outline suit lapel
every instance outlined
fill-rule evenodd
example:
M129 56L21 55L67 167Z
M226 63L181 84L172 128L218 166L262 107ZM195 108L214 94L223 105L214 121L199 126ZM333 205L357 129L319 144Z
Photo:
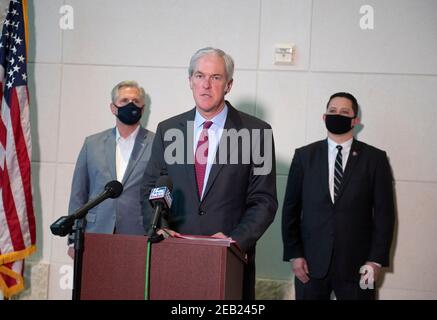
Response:
M186 180L189 188L196 194L198 199L198 193L196 180L195 175L193 144L194 142L194 138L192 134L188 135L189 130L194 131L194 127L190 128L187 127L189 121L191 126L193 126L195 115L195 108L190 112L189 112L187 117L182 118L179 124L181 129L183 133L186 153L185 157L186 163L185 168ZM191 139L191 141L188 140Z
M229 148L229 144L223 140L227 138L223 134L220 140L219 145L216 151L215 162L212 166L208 178L207 183L202 201L205 199L219 173L223 168L225 164L219 162L220 149L225 148ZM236 109L227 101L228 108L228 112L224 127L225 130L234 129L238 130L241 129L241 120ZM235 150L231 150L227 155L227 161L229 162L230 158L230 154Z
M138 161L141 157L145 150L145 140L147 131L144 128L140 127L139 131L136 137L133 149L124 175L122 180L122 184L125 185L127 180L128 180L130 175L135 167Z
M329 171L328 142L326 138L325 140L321 141L321 144L319 150L319 156L318 154L319 159L318 161L320 166L319 166L321 181L321 186L323 194L329 199L331 204L333 204L332 199L330 195L329 184Z
M111 180L115 180L117 179L116 170L116 157L115 152L116 154L115 127L114 129L110 131L105 140L104 145L104 149L106 161L108 168L110 172Z
M338 199L340 199L347 184L358 161L361 154L362 144L358 141L354 139L353 140L348 158L346 165L345 170L339 192L338 197Z

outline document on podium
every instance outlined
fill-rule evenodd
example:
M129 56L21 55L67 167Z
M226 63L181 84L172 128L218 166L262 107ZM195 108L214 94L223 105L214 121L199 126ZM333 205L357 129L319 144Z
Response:
M179 238L191 240L204 240L228 245L232 244L236 244L236 241L231 238L221 238L209 236L201 235L193 235L181 234L177 233L173 236L176 238Z
M224 245L225 246L231 248L237 252L238 252L238 254L245 263L247 263L247 254L244 253L241 249L236 241L229 237L227 238L220 238L211 236L186 234L175 233L173 237L176 238L184 239L189 240L194 240L205 241L210 244Z

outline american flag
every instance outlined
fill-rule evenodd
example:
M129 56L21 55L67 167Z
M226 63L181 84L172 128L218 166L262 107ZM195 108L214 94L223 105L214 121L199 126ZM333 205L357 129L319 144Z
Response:
M9 6L3 26L0 42L0 163L0 289L6 298L10 297L24 289L23 272L23 259L36 250L35 244L36 240L35 221L32 199L30 163L31 147L31 140L29 114L29 101L27 83L27 48L26 43L27 11L26 0L11 0Z

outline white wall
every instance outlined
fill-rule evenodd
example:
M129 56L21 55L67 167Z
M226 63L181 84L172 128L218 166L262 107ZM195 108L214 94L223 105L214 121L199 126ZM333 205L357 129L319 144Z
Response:
M159 121L189 109L193 103L187 80L187 66L192 53L199 48L210 45L222 48L235 58L236 68L233 90L228 98L234 105L271 123L276 140L279 201L282 203L290 161L295 148L325 137L326 133L321 117L328 97L336 91L349 91L356 96L362 107L363 129L357 137L388 152L395 176L398 213L398 223L393 250L393 266L384 277L380 298L407 299L437 299L437 256L432 248L437 228L437 169L436 121L437 117L437 59L437 2L433 0L227 0L215 1L193 0L134 0L116 1L94 0L39 0L29 2L31 39L29 72L32 114L33 153L32 159L34 198L37 215L39 252L31 259L50 263L49 299L70 298L70 291L60 289L60 266L72 263L66 255L65 239L52 236L48 227L57 217L66 214L73 167L84 137L114 125L114 119L109 110L109 93L114 84L125 79L136 79L144 86L151 99L151 112L147 124L148 129L154 131ZM281 207L274 222L258 244L257 277L284 280L291 278L288 264L282 262L282 245L280 233ZM283 42L296 44L295 63L291 66L273 65L274 45ZM61 30L59 26L60 8L65 3L74 8L74 30ZM371 5L374 10L374 30L360 29L361 5Z

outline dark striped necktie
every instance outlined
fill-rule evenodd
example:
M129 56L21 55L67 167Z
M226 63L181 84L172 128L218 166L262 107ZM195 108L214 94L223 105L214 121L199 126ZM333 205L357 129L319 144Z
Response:
M343 176L342 151L342 146L340 145L335 146L338 150L337 155L335 160L334 175L334 202L337 200L342 180Z

